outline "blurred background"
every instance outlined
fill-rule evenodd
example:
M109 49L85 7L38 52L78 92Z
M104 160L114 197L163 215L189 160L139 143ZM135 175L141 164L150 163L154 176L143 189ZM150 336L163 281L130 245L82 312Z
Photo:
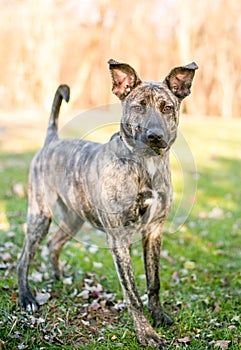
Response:
M107 62L111 58L131 64L137 71L143 80L163 80L172 67L195 61L199 66L192 92L192 98L185 100L182 111L189 114L217 116L221 118L234 118L241 117L241 2L237 0L204 0L200 1L184 0L141 0L137 1L123 0L43 0L39 2L31 0L1 0L0 23L0 60L1 64L0 77L0 111L7 112L35 109L49 109L56 87L61 83L68 83L71 88L71 104L67 108L85 109L118 101L111 93L111 85Z

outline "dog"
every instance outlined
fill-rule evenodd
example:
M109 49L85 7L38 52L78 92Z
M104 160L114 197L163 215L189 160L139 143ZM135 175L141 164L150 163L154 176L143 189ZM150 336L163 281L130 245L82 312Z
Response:
M77 139L58 139L58 118L61 104L63 99L68 102L70 93L68 85L60 85L55 94L44 146L35 156L30 166L28 195L29 201L27 219L27 230L24 246L17 268L20 306L27 311L35 311L38 307L37 301L31 292L28 282L29 265L40 243L47 234L53 215L53 210L57 206L61 217L58 230L48 243L53 271L56 278L62 277L59 262L60 251L64 244L79 231L83 223L87 221L97 228L106 232L107 240L112 255L129 312L133 320L134 326L139 342L143 345L158 348L164 348L164 342L148 321L135 283L131 259L131 246L136 233L141 235L147 284L148 308L155 327L165 323L169 325L173 322L170 317L164 313L159 296L160 287L159 264L162 236L162 229L171 207L172 199L172 190L169 151L176 138L181 100L190 94L192 83L197 65L193 63L172 69L163 82L143 82L131 65L110 59L108 63L112 79L112 90L122 103L122 114L119 132L113 135L109 142L103 144Z

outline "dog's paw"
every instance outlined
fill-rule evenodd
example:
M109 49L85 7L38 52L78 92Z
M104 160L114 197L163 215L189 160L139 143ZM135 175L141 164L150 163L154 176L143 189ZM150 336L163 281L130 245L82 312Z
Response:
M163 340L161 338L152 327L146 319L138 317L138 320L136 320L135 325L135 329L138 340L141 345L146 346L147 346L158 349L164 349L165 347Z
M28 291L28 292L19 296L19 304L21 309L27 312L34 312L38 310L39 306L36 300L33 296L31 292Z
M137 336L139 341L141 345L146 346L147 346L158 349L165 349L165 345L163 341L154 330L146 330L148 331L137 332Z
M151 313L151 316L153 320L153 325L156 327L163 326L171 326L173 323L173 321L171 317L166 314L162 312L154 312L156 313Z
M174 323L173 319L168 315L164 313L163 313L160 318L159 320L160 324L161 326L161 324L165 325L170 326Z

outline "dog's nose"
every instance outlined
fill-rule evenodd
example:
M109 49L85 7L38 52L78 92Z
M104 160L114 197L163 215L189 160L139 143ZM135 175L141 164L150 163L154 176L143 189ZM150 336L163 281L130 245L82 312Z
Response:
M152 143L157 142L157 143L161 141L161 139L162 141L164 136L163 134L160 130L154 129L151 129L147 130L147 137L148 141Z
M165 148L167 147L167 143L165 139L164 134L162 131L163 130L155 129L149 129L148 131L147 129L146 136L148 141L151 145L155 145L156 147Z

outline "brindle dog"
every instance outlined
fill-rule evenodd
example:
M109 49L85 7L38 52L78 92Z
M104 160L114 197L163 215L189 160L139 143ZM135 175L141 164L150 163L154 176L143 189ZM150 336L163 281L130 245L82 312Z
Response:
M27 232L24 246L18 265L19 301L21 307L28 311L36 310L38 305L29 287L28 280L29 265L40 243L47 233L53 216L53 209L57 206L61 216L58 230L49 242L50 256L55 276L60 279L59 255L62 247L70 238L78 232L84 221L89 221L93 226L106 232L109 246L112 254L129 312L133 319L137 336L140 344L160 348L164 346L160 336L156 333L147 319L134 279L131 257L131 245L138 232L142 239L147 286L148 308L155 326L165 323L170 325L173 321L164 313L159 296L160 283L159 276L159 263L163 225L168 215L172 200L172 190L169 160L169 150L176 138L179 115L180 103L189 94L195 71L198 67L194 62L188 65L174 68L162 82L142 82L133 68L128 64L116 62L112 58L109 62L113 85L112 92L121 99L123 111L119 133L115 134L108 143L102 144L76 139L59 139L57 129L58 116L62 99L69 100L69 87L62 84L57 90L53 103L46 139L43 149L38 152L32 161L29 178L29 201L27 223Z

